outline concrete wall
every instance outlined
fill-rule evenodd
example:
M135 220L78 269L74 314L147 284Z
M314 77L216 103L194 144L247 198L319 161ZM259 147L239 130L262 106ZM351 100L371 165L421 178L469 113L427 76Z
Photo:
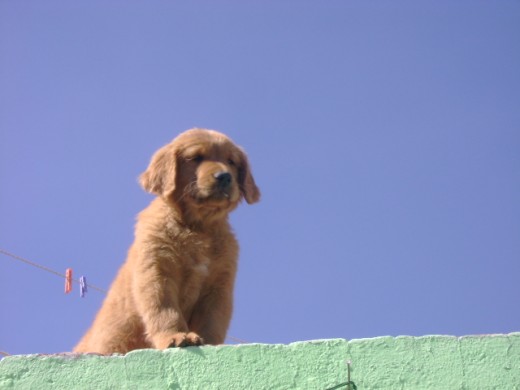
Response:
M235 346L195 347L163 351L153 350L134 351L124 356L105 357L89 355L34 355L6 357L0 361L0 389L223 389L227 390L264 389L329 389L348 381L345 360L351 360L351 380L358 390L393 389L433 390L480 389L520 390L520 332L507 335L472 336L459 338L444 336L380 338L347 341L342 339L302 342L285 345L252 344ZM346 385L337 389L347 389Z

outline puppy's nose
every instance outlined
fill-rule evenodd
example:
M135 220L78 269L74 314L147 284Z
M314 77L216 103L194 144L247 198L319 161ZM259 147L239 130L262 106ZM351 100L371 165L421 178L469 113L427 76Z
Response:
M213 175L216 180L219 187L219 188L224 189L228 189L231 184L232 180L232 176L230 173L226 172L218 172Z

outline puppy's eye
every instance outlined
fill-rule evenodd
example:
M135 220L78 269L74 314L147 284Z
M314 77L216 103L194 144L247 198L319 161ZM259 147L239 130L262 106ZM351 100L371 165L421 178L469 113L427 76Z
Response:
M230 159L228 159L228 164L232 166L236 166L236 164L234 160Z
M188 160L193 161L199 163L203 161L204 159L205 158L201 155L196 155Z

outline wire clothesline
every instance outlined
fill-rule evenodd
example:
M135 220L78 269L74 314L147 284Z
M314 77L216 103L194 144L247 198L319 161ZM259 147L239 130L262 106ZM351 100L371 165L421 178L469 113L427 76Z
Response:
M37 263L34 262L6 251L0 248L0 253L1 253L14 259L25 263L29 265L40 269L65 279L68 277L64 274ZM87 284L88 289L89 288L106 294L107 292L106 290L97 286L91 284ZM73 282L80 284L80 280L72 278Z

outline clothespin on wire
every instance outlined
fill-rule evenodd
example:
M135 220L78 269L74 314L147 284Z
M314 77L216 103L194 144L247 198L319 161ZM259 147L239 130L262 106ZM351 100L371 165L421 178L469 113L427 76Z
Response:
M83 298L87 292L88 291L86 278L85 276L81 276L79 279L80 289L80 297Z
M72 270L71 268L67 268L65 274L65 294L67 294L71 292L72 290L72 281L73 283L72 276Z

